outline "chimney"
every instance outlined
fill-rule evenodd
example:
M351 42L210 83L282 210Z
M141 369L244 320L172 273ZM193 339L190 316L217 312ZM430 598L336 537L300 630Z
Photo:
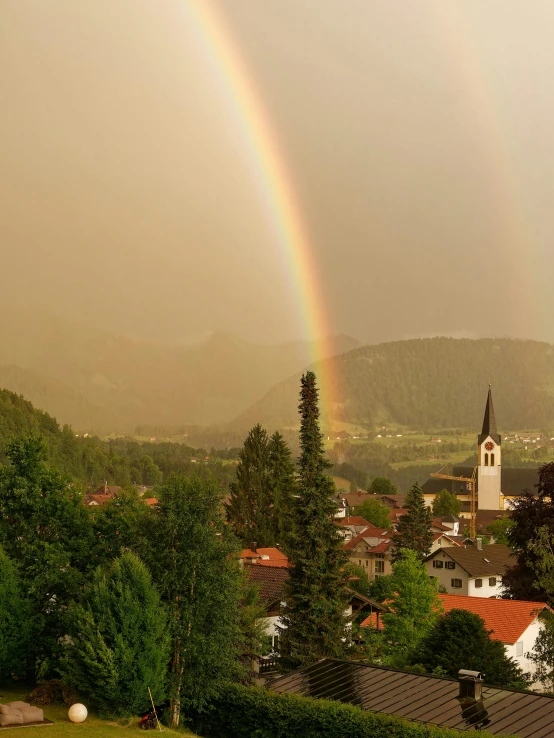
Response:
M462 669L458 671L459 693L458 698L464 700L480 701L482 698L482 693L483 675L481 672Z
M477 537L476 540L476 546L477 550L482 550L482 539L481 537Z
M250 546L251 550L255 553L257 552L257 541L252 541Z

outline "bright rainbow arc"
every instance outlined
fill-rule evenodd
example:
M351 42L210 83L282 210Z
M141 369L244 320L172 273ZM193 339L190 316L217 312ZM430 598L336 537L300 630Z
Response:
M330 323L327 318L324 299L322 295L312 246L308 237L284 158L260 97L234 40L222 17L210 0L192 0L185 4L200 34L206 56L219 80L246 148L250 150L254 173L267 216L272 225L296 302L296 309L303 322L303 330L313 347L311 360L315 363L332 354L328 341ZM316 373L320 390L320 407L324 416L331 417L335 401L332 393L336 384L331 373L332 362L321 362Z

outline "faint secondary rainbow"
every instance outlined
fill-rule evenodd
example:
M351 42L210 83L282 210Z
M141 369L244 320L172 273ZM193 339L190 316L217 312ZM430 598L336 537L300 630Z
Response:
M210 0L191 0L184 4L196 30L206 58L218 79L245 149L250 155L250 162L260 198L275 236L296 303L296 311L303 323L303 332L313 346L311 361L317 362L332 352L327 342L332 331L321 289L314 254L290 176L274 130L269 119L260 96L235 41L220 12ZM316 373L320 390L320 405L324 415L332 416L335 382L331 372L331 362L322 362Z
M517 313L525 316L526 323L518 326L522 333L528 336L531 328L537 323L534 294L542 260L537 258L538 240L533 230L533 223L526 215L525 203L526 197L506 122L506 113L502 109L495 86L486 68L475 30L478 18L471 20L472 7L452 0L427 0L428 16L435 25L437 35L460 92L460 99L465 107L466 120L477 134L475 138L475 158L483 164L482 171L487 194L490 228L501 242L500 252L492 256L508 264L511 282L509 292L514 296L513 305L517 307ZM488 244L483 243L484 258L491 258L487 248Z

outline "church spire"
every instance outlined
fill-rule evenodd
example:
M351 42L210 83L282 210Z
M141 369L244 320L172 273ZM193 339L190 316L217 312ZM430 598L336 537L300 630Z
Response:
M498 434L496 422L492 397L492 392L490 382L483 424L481 435L479 437L479 445L489 436L499 445L501 441L501 436Z

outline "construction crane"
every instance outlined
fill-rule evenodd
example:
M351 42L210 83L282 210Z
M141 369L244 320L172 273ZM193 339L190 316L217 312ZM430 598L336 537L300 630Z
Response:
M470 493L470 513L469 536L474 541L476 537L476 512L477 508L476 491L476 483L477 467L474 467L473 472L471 477L455 476L438 473L431 473L430 476L436 478L455 481L465 482L466 486Z

